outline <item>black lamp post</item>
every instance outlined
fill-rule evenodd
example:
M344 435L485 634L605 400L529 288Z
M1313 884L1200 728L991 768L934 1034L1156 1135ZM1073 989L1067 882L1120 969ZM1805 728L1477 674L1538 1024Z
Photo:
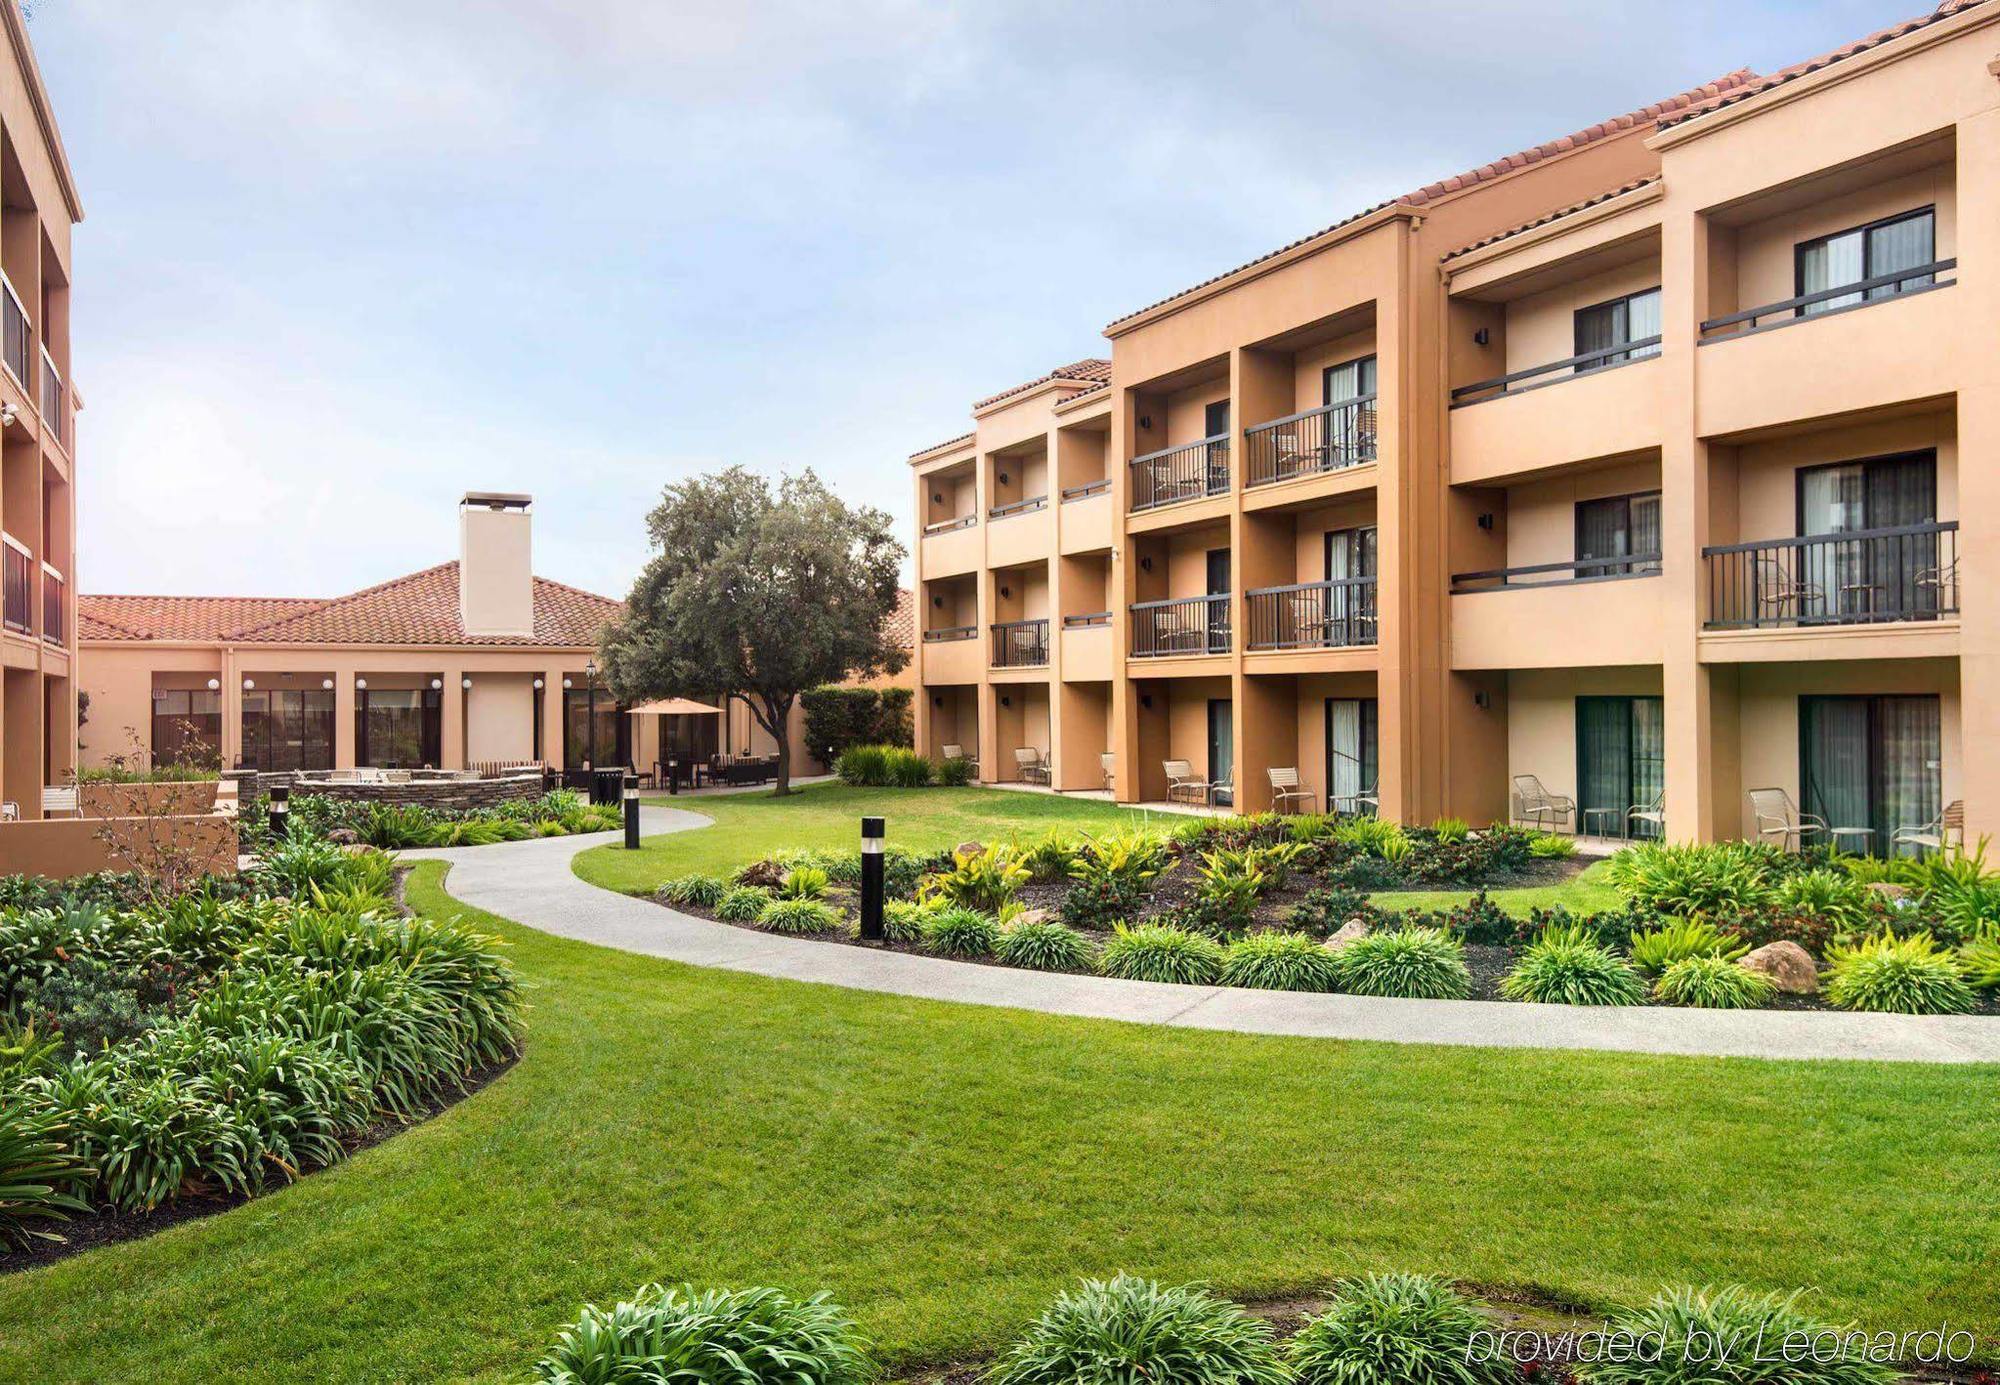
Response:
M884 857L885 819L881 817L864 817L862 821L861 874L861 906L859 934L863 940L878 941L884 937L884 908L885 884Z
M623 776L623 811L624 847L628 850L638 850L640 845L639 826L639 812L638 775L628 773Z
M289 782L273 784L269 796L268 818L270 833L275 841L282 842L286 837L288 829L288 816Z

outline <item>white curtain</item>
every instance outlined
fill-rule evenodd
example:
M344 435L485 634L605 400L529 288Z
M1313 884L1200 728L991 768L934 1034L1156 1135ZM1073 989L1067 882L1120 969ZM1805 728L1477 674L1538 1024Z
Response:
M1799 261L1801 294L1809 294L1857 282L1864 278L1865 252L1864 233L1856 231L1831 237L1802 247ZM1800 309L1801 315L1810 315L1861 302L1861 294L1849 294L1807 305Z
M1331 768L1330 803L1352 798L1368 787L1362 783L1363 766L1361 751L1361 702L1356 699L1336 699L1330 702Z

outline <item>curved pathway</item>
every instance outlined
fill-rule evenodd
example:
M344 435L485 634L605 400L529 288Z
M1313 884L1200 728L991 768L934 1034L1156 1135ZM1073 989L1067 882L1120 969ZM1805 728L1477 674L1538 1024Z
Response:
M464 848L403 852L404 858L449 860L448 891L469 905L556 935L691 964L930 999L1202 1029L1375 1041L1803 1059L1864 1059L1943 1063L2000 1062L2000 1019L1989 1017L1921 1017L1813 1011L1713 1011L1659 1007L1602 1008L1492 1002L1407 1000L1161 984L1035 972L771 935L709 921L589 884L572 873L572 858L582 850L621 838L602 833ZM711 820L691 811L648 805L642 809L642 831L650 836L708 826Z

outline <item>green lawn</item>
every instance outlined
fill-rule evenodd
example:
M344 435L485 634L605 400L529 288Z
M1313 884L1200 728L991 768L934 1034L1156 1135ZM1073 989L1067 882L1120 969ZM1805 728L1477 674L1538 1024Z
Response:
M526 1057L481 1095L337 1168L227 1214L0 1281L0 1379L46 1382L514 1379L582 1300L613 1298L651 1279L829 1288L853 1309L893 1366L989 1351L1075 1276L1128 1269L1248 1296L1300 1291L1359 1268L1427 1269L1600 1305L1674 1281L1817 1287L1819 1308L1888 1329L1951 1323L2000 1329L1991 1268L2000 1258L2000 1069L1791 1063L1363 1044L1181 1031L933 1003L697 969L572 943L484 915L532 986ZM441 865L425 864L409 892L419 910L462 913L439 889Z

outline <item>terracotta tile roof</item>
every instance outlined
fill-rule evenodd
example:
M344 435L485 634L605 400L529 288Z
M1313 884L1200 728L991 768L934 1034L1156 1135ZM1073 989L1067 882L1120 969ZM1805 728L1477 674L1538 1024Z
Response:
M925 454L972 441L976 435L972 431L959 436L941 441L916 450L909 454L912 458L925 455Z
M1657 121L1658 128L1665 129L1726 106L1735 104L1926 27L1987 4L1991 0L1944 0L1932 12L1897 23L1811 59L1784 68L1774 73L1747 81L1697 108L1666 113Z
M1051 381L1065 380L1097 382L1108 382L1111 371L1111 361L1100 358L1087 358L1052 370L1047 374L975 402L972 408L976 411L1014 395L1019 394Z
M466 635L459 621L458 562L453 561L337 598L233 598L78 595L80 639L226 642L248 644L405 644L583 648L595 646L600 629L622 609L622 603L537 576L534 580L535 634L531 637Z
M1735 71L1688 91L1444 179L1429 183L1404 195L1378 203L1269 252L1113 321L1104 329L1108 332L1124 323L1194 293L1396 204L1420 207L1443 196L1500 177L1517 170L1690 108L1710 106L1721 96L1757 79L1748 68Z
M1106 379L1077 391L1066 399L1060 402L1065 405L1073 401L1087 399L1108 389L1110 381Z
M914 648L916 642L915 599L913 589L903 587L899 591L896 605L884 623L885 630L893 639L897 647L907 650Z
M1449 261L1486 246L1500 242L1660 181L1660 175L1655 174L1637 179L1564 208L1546 214L1522 225L1491 235L1471 244L1451 251L1441 257L1441 261Z

